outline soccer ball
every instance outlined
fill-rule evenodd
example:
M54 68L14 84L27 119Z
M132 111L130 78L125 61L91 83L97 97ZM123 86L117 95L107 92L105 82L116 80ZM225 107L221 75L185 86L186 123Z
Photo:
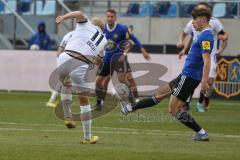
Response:
M40 49L38 45L36 44L34 44L30 46L30 50L39 50Z
M130 94L130 89L129 88L126 84L120 83L114 86L114 87L116 94L117 97L122 100L128 99L128 98Z

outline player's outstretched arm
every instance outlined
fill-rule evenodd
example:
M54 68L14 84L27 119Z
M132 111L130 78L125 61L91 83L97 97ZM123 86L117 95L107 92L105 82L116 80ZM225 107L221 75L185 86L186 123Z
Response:
M145 59L149 61L151 58L149 54L145 49L143 46L141 49L140 49L142 54Z
M130 38L134 43L134 45L138 48L140 48L141 52L143 55L143 56L146 60L150 60L151 58L149 54L145 49L141 43L135 35L131 34L130 33Z
M71 12L66 14L62 16L58 16L56 19L56 23L59 24L65 20L68 19L73 19L73 18L77 19L77 23L78 22L86 20L86 18L82 12L80 11L73 11L75 12Z

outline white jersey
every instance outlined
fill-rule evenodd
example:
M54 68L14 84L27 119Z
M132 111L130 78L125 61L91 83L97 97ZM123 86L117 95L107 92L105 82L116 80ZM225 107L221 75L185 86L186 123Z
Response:
M211 26L214 36L214 44L213 49L211 55L214 56L218 49L217 50L218 41L217 36L220 31L223 30L223 26L219 20L215 18L211 17L209 23L210 27ZM197 32L193 26L192 21L192 20L187 23L187 24L183 29L183 31L187 34L192 34L193 32L193 39L195 39L199 32Z
M76 52L86 56L97 56L104 48L107 43L107 40L105 36L100 28L92 24L91 21L87 20L86 22L82 23L83 22L77 23L76 28L73 33L71 37L68 41L66 46L65 48L66 52L67 50Z
M71 31L67 33L63 38L59 45L59 47L64 48L65 48L68 41L72 36L73 32L74 31Z

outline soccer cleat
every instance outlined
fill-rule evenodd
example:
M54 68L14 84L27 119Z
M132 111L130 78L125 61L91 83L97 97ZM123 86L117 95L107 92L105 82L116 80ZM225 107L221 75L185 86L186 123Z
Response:
M72 118L68 117L65 119L65 124L69 130L70 129L76 128L76 126L75 122Z
M201 113L205 112L205 110L203 104L202 104L198 102L197 105L197 112L201 112Z
M139 98L135 98L135 101L136 103L140 101L140 99Z
M46 104L47 108L48 107L56 108L59 102L60 101L52 101L54 102L48 101Z
M97 110L98 111L102 110L104 102L102 99L98 98L97 99L96 105L93 106L92 110Z
M203 134L196 133L196 134L193 138L194 141L209 141L209 137L207 132L206 132Z
M82 144L96 144L99 139L99 137L97 136L92 136L90 140L88 140L84 139L82 142Z
M126 115L130 112L132 112L132 106L128 103L125 101L120 101L120 103L121 109L123 114Z

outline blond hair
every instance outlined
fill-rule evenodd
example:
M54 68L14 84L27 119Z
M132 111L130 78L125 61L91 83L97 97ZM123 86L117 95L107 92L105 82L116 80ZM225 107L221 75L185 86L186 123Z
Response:
M93 24L99 27L103 30L104 28L104 24L102 20L98 17L93 17L92 20L92 24Z

